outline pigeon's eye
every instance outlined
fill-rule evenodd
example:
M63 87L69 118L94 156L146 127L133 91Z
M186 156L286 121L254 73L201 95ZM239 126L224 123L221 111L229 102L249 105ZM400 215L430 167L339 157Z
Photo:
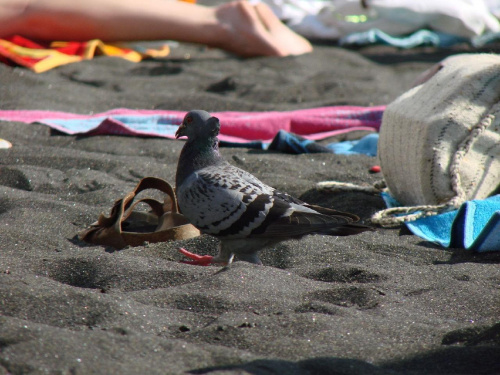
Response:
M186 119L186 123L188 123L188 124L192 122L193 120L193 118L191 116L187 116Z

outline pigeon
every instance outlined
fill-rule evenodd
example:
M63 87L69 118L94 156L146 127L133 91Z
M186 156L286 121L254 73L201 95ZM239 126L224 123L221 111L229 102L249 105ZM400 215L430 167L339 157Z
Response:
M183 248L178 250L190 259L183 262L198 265L230 265L234 258L256 264L262 264L258 256L258 251L265 247L269 247L287 239L298 239L309 234L321 234L335 236L345 236L373 230L372 227L356 223L359 219L356 215L309 204L267 185L248 172L230 164L220 154L218 136L220 129L219 119L202 110L192 110L186 114L175 135L177 139L186 135L187 140L180 154L176 175L176 194L180 211L201 233L211 235L220 240L220 247L218 255L214 257L208 255L202 256L190 252Z

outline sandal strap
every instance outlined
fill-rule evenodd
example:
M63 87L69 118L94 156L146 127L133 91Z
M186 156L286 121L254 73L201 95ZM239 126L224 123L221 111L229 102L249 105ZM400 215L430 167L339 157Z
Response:
M79 233L80 240L94 244L109 246L119 249L129 246L140 246L147 242L153 243L192 238L201 234L179 211L174 188L165 180L154 177L146 177L141 180L132 191L123 198L116 201L111 209L110 215L101 214L96 222L87 229ZM134 200L139 193L148 189L155 189L165 194L164 203L152 198L144 198L134 202ZM147 232L127 231L123 230L125 221L129 228L138 222L156 225L156 230ZM142 203L146 204L151 208L151 212L136 211L137 206Z

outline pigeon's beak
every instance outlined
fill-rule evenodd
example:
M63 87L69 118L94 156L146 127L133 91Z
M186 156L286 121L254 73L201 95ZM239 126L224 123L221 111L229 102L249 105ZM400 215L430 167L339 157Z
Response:
M181 138L179 137L185 136L185 132L186 126L184 122L179 126L175 134L176 139Z

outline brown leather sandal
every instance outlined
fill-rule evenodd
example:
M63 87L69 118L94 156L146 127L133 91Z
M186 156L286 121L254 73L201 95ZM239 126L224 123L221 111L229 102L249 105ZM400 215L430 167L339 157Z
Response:
M123 199L117 200L111 210L110 216L100 215L97 222L93 223L89 228L79 233L79 239L92 244L109 246L119 249L129 246L140 246L144 244L186 239L199 236L200 232L179 212L174 190L170 184L164 180L153 177L146 177L140 181L134 190L126 195ZM148 189L156 189L166 194L163 203L151 198L145 198L133 203L136 196L142 191ZM133 211L139 203L145 203L151 208L151 212Z

